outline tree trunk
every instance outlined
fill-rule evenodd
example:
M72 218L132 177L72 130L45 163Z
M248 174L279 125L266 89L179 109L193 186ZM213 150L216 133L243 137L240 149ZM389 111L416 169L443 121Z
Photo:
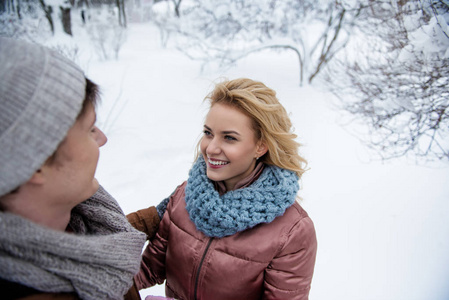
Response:
M327 35L325 39L326 39L323 44L323 48L320 55L319 62L315 69L314 73L310 75L309 80L308 80L310 84L315 77L320 72L322 67L328 63L328 62L336 52L332 53L334 42L336 41L341 30L346 11L345 9L342 9L339 14L339 20L337 26L335 27L333 35L331 40L328 46L326 47L327 37ZM328 25L330 29L332 26L332 20L333 18L331 14Z
M127 26L127 20L125 10L125 0L121 0L122 15L124 27L126 28Z
M3 6L0 11L1 12L15 13L16 11L14 10L16 10L14 6L13 0L6 0L5 2L4 0Z
M46 17L49 23L51 30L52 34L56 33L55 32L53 20L52 15L53 11L51 6L47 6L44 1L45 0L39 0L40 3L42 8L45 13L45 17Z
M173 0L173 2L175 6L175 13L178 18L180 17L179 6L180 8L181 0Z
M124 0L116 0L116 4L118 11L118 13L119 25L125 28L126 28L127 24L126 19L125 9L125 5Z
M20 0L17 0L17 7L16 5L18 19L21 20L22 18L21 13L21 9Z
M64 32L72 36L71 23L71 8L60 7L61 13L61 19Z

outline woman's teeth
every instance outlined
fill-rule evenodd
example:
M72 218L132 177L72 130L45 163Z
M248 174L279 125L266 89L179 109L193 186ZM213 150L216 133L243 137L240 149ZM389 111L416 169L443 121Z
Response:
M216 165L214 166L220 165L224 165L228 164L228 162L222 161L216 161L208 160L211 165Z

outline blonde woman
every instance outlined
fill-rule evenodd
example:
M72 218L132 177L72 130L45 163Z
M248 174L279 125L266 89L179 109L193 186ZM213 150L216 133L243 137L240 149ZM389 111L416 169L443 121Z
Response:
M141 289L166 282L166 296L178 299L216 300L227 299L308 299L314 269L317 245L313 222L297 202L298 180L304 172L305 161L298 153L299 144L295 141L296 135L291 132L291 122L284 108L279 102L274 91L263 84L249 79L237 79L219 83L207 98L210 102L210 108L204 123L204 134L199 144L197 159L189 173L189 179L179 186L171 196L156 236L152 239L144 252L140 271L136 277L137 286Z

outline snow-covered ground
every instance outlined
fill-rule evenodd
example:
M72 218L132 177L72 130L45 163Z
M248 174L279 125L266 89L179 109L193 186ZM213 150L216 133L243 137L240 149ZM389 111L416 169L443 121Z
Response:
M98 110L98 125L105 130L110 141L102 148L97 177L102 185L116 197L126 213L157 204L185 180L193 160L194 148L202 132L202 123L208 107L201 102L213 86L213 82L222 77L232 78L245 77L259 80L277 91L279 99L290 113L299 140L303 145L302 152L308 161L310 169L301 180L303 205L315 223L319 246L310 299L381 300L441 300L449 298L449 166L445 164L431 167L417 166L403 161L369 162L367 150L340 125L342 113L331 109L332 96L317 87L300 88L296 58L288 54L260 53L249 57L224 73L218 70L208 69L201 73L201 66L170 47L165 49L160 46L157 29L149 24L130 24L127 40L117 61L100 61L93 56L80 62L91 79L100 84L103 91L102 103ZM157 286L140 292L144 295L164 295L164 286Z

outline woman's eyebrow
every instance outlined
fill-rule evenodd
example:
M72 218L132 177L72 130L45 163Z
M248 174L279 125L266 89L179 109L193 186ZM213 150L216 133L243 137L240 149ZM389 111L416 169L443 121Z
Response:
M238 132L230 130L231 131L222 131L222 134L234 134L240 136L240 134Z
M225 135L228 134L234 134L240 136L240 135L237 131L231 130L224 130L226 131L223 131L220 133ZM213 130L209 127L207 125L203 125L205 129L207 129L209 131L213 132Z

